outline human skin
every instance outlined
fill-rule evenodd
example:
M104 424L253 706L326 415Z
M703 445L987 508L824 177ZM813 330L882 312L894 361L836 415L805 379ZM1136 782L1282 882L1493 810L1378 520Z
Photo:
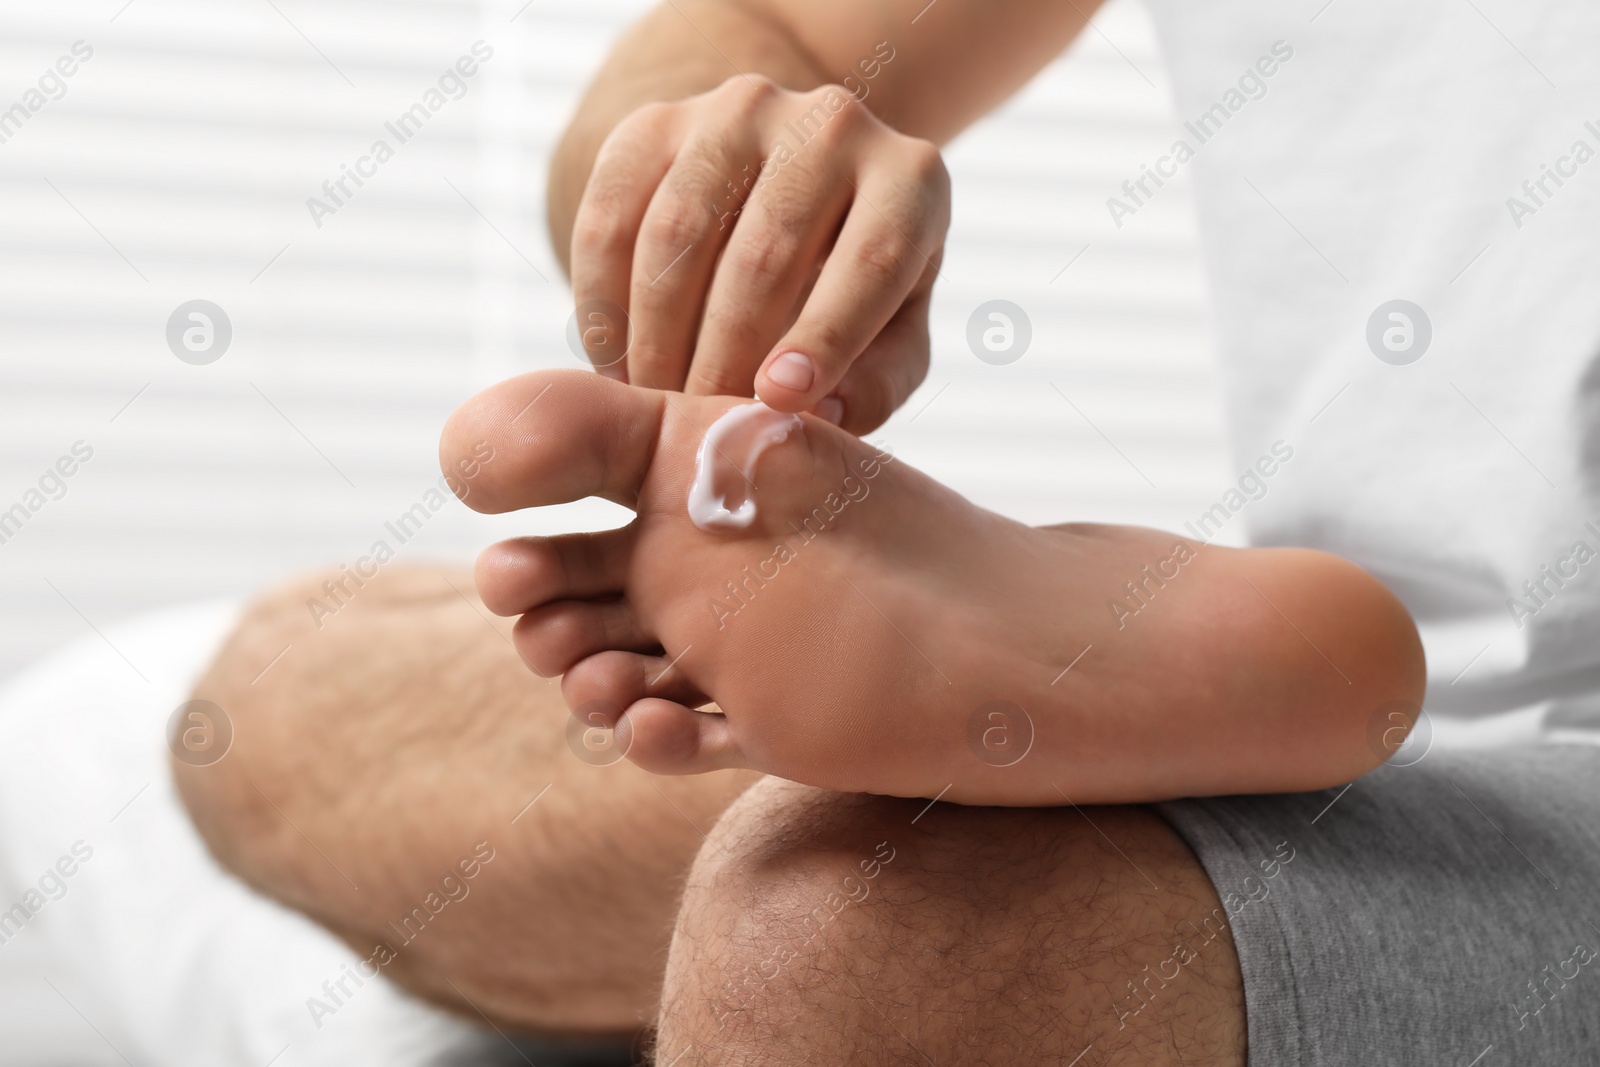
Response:
M1386 707L1420 705L1424 684L1423 651L1410 615L1379 582L1341 558L1305 549L1224 549L1150 529L1083 524L1035 529L987 511L818 417L762 453L748 480L757 515L747 528L706 532L691 521L686 501L706 429L741 400L660 393L575 370L526 374L484 390L452 415L440 446L444 463L486 441L497 460L481 470L466 503L496 513L601 495L636 512L621 530L505 541L479 558L477 585L491 611L521 617L513 634L524 659L542 675L560 675L568 705L620 734L630 759L659 774L688 774L739 766L826 788L997 805L1114 804L1229 793L1312 790L1342 783L1371 769L1388 753L1369 739L1370 724ZM975 742L997 701L1032 740L1017 761L991 761Z
M722 809L757 777L745 771L692 778L655 778L626 763L586 764L567 746L569 716L556 686L529 673L509 644L508 626L484 612L464 571L394 565L359 584L340 571L292 580L255 598L193 692L223 708L235 729L232 749L215 765L171 764L181 797L213 855L250 885L327 926L365 960L381 942L396 951L381 973L462 1017L530 1035L631 1037L655 1019L663 961L685 871ZM407 944L394 927L451 873L470 890ZM326 582L343 583L342 608L319 623L306 605L330 602ZM494 853L473 878L461 879L458 865L483 841Z
M1167 825L1143 809L987 809L841 794L734 771L656 780L623 762L599 768L576 759L564 741L568 716L553 685L533 678L471 593L466 572L396 565L365 584L319 629L305 606L341 573L315 574L269 590L251 604L194 692L225 707L236 729L233 749L211 767L172 764L182 797L215 856L255 888L327 926L362 956L480 839L497 849L461 899L381 971L432 1003L513 1034L634 1038L660 1020L659 1064L842 1063L1066 1063L1092 1042L1103 1063L1233 1065L1243 1062L1243 994L1227 916L1203 870ZM548 794L509 822L546 783Z
M937 147L1009 95L1064 48L1098 4L1015 0L1000 6L948 1L935 7L895 0L673 0L649 12L621 38L593 81L553 156L546 206L554 247L569 269L579 309L601 300L624 310L632 325L627 356L603 371L638 385L712 395L756 395L783 412L810 410L859 434L878 426L923 381L928 361L928 307L949 220L950 187ZM616 348L616 325L594 334ZM615 358L590 345L589 358L603 364Z
M849 937L809 940L786 956L788 976L804 980L768 984L744 1001L733 1033L718 1004L727 980L768 960L758 941L812 911L856 849L881 828L912 824L922 805L874 797L850 797L768 779L718 826L702 851L671 946L661 1046L663 1062L1034 1062L1088 1043L1124 1058L1122 1062L1242 1062L1243 1000L1231 944L1219 939L1204 968L1189 968L1175 1001L1155 1006L1134 1055L1118 1044L1125 1028L1100 1004L1106 984L1136 978L1148 948L1151 961L1171 951L1162 941L1175 921L1204 921L1217 896L1172 832L1147 812L1115 809L1093 815L1120 853L1117 860L1086 830L1065 825L1089 813L937 807L920 833L932 834L911 866L912 875L837 928ZM609 253L628 253L627 270L598 265L599 286L625 283L631 297L636 233L569 235L598 145L639 103L677 99L717 87L727 74L725 55L791 89L811 89L850 66L880 38L851 29L914 14L898 5L691 3L661 7L616 52L559 152L550 187L552 230L560 253L602 237ZM816 408L859 433L882 421L920 381L926 358L926 274L910 275L892 260L875 274L860 270L855 305L894 310L862 351L850 354L860 339L833 339L815 352L824 373L800 395L756 378L757 367L783 352L785 336L764 346L775 320L706 315L700 334L678 323L678 341L646 341L636 380L673 385L675 365L692 393L749 393L753 388L784 410ZM1005 4L1003 14L946 1L933 11L958 13L952 24L926 18L917 25L934 28L886 69L867 106L907 136L942 141L1022 83L1074 33L1092 5ZM441 974L468 974L486 944L536 975L488 975L490 1013L536 1029L552 1020L600 1019L602 1029L653 997L619 951L591 969L574 958L594 915L574 908L579 937L552 939L515 919L514 907L463 913L462 944L474 949L393 972L418 990L463 1011ZM236 788L233 803L191 804L215 849L282 898L335 925L352 913L337 879L283 829L263 831L269 811ZM617 885L616 850L658 844L661 822L620 823L602 819L589 841L589 801L605 808L597 779L580 779L567 820L585 833L563 833L563 820L550 818L548 840L529 841L527 897L573 908L568 877L540 863L550 847L585 889L611 887L618 901L656 915L630 865ZM418 706L475 706L456 692L421 687L442 651L432 626L394 625L386 642L352 629L352 639L330 651L322 672L301 678L278 697L286 709L355 663L411 681ZM324 750L322 776L304 775L303 732L322 722L306 719L263 740L263 766L295 767L276 784L294 795L304 781L321 782L300 815L347 793L344 754ZM381 738L395 732L372 693L382 672L340 691L352 738L363 721ZM486 796L462 797L441 786L409 817L424 822L446 812L453 841L469 829L470 815L482 810ZM923 157L897 175L911 191L899 209L925 219L940 206L939 174ZM393 848L371 808L352 808L343 824L355 850ZM531 752L508 745L506 752L471 757L485 779L503 782ZM1174 896L1150 896L1119 866L1128 857ZM500 678L505 657L448 677L454 691L474 678ZM426 776L437 751L392 768L396 781ZM688 807L712 775L680 779L674 805ZM702 797L705 813L720 811L748 780L723 778L728 793ZM388 860L379 869L420 886L428 876ZM910 242L896 254L937 263L937 248ZM251 657L251 673L283 646L266 636ZM502 723L458 747L497 745ZM237 659L224 670L238 691L248 682ZM921 1031L914 1009L926 1007L940 1026ZM687 290L684 306L706 307L707 291ZM1341 734L1336 749L1344 759L1355 742ZM630 941L636 955L649 952L649 937ZM758 213L746 207L738 225L753 225ZM951 811L958 827L928 821ZM638 333L671 336L670 323ZM813 322L836 321L820 307Z
M717 823L690 874L666 969L654 1062L679 1067L791 1067L802 1064L940 1065L1093 1064L1097 1067L1242 1067L1246 1060L1245 993L1226 908L1193 854L1161 818L1142 808L991 809L836 793L767 777L741 796Z

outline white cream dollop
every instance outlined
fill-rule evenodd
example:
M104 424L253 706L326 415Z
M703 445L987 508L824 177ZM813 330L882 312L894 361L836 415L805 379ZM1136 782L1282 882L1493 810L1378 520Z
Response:
M707 430L697 452L695 476L688 493L688 511L691 521L700 529L710 532L748 528L757 516L752 478L757 461L767 448L782 442L803 426L799 415L779 413L759 401L730 409Z

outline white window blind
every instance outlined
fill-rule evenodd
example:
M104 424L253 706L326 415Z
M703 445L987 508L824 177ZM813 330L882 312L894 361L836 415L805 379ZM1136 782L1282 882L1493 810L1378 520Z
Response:
M52 646L161 603L248 591L294 570L354 560L436 482L435 443L442 420L471 391L511 372L574 364L562 337L571 303L543 232L543 190L549 149L609 39L643 6L632 1L300 0L121 0L43 5L4 0L0 109L17 101L80 40L94 53L0 145L0 508L25 507L0 546L0 672ZM1179 525L1226 481L1187 191L1182 177L1119 231L1104 203L1171 134L1165 82L1143 9L1115 0L1072 51L994 118L951 146L956 218L934 313L934 365L926 386L881 434L903 456L987 506L1032 522L1096 519ZM482 520L452 502L398 551L400 559L466 559L494 536L615 521L621 511L595 502L534 515ZM994 297L1022 305L1034 326L1031 351L1009 367L980 363L966 345L967 316ZM167 346L168 316L197 298L216 303L232 323L230 348L209 365L182 363ZM444 86L442 105L395 136L390 128L481 42L474 75ZM80 442L93 454L57 487L47 473ZM351 168L372 172L335 204L325 187ZM362 163L381 139L393 157Z

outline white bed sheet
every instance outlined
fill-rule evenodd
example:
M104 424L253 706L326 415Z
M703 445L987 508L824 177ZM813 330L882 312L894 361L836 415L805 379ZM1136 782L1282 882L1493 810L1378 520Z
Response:
M20 902L42 904L0 951L0 1065L155 1063L175 1067L485 1063L513 1053L503 1039L450 1018L381 980L368 982L336 1014L315 1025L305 1001L356 956L310 920L259 896L221 870L206 852L176 796L165 762L165 724L237 615L235 604L211 603L172 609L90 635L30 669L0 691L0 913Z

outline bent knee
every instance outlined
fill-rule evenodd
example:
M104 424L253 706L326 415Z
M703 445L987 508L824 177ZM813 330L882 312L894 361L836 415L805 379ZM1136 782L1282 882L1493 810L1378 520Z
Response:
M665 975L659 1057L663 1063L691 1048L716 1048L718 1063L762 1062L754 1051L813 1029L838 998L836 976L856 969L852 960L885 938L883 900L904 865L902 834L917 809L897 800L834 793L768 777L757 783L726 811L708 837L689 875ZM837 955L839 967L823 962Z
M662 1059L714 1047L717 1064L829 1061L828 1034L839 1042L834 1062L1021 1062L1070 1061L1092 1040L1108 1051L1123 1045L1155 1064L1165 1043L1217 1048L1221 1064L1243 1047L1243 1007L1232 943L1226 936L1198 955L1163 1002L1133 1024L1118 995L1171 955L1181 932L1217 912L1216 894L1189 850L1159 818L1145 809L990 809L834 793L768 778L744 794L712 831L691 873L669 956L659 1031Z

